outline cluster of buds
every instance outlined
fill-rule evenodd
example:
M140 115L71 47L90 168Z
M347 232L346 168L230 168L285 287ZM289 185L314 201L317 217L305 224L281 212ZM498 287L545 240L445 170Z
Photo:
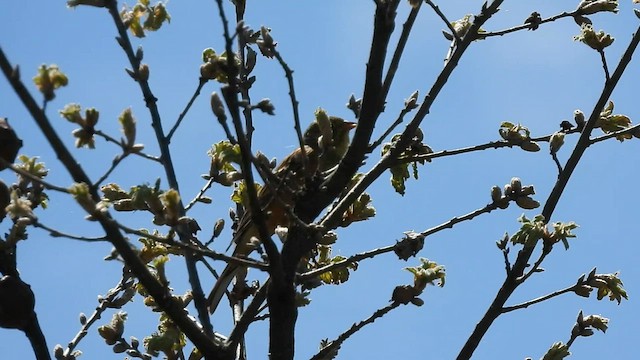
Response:
M206 180L212 180L224 186L231 186L237 181L242 179L242 174L233 164L240 164L241 160L240 148L238 144L232 144L228 141L222 141L213 145L212 149L209 150L208 154L211 158L209 173L201 176ZM262 157L258 156L259 161L263 161Z
M121 11L120 16L124 26L129 29L134 36L140 38L145 37L145 30L150 31L156 31L160 29L165 22L169 23L171 18L164 3L159 2L154 5L149 5L149 0L141 0L131 8L125 8ZM96 3L100 6L100 1ZM98 5L89 4L96 7Z
M143 185L132 187L129 192L124 191L119 185L112 183L106 185L100 188L104 195L102 200L97 207L98 212L110 203L116 211L148 211L154 215L153 223L156 225L168 225L173 226L178 225L180 219L180 195L173 188L166 191L159 190L159 180L154 187Z
M590 336L594 334L594 329L602 331L604 333L608 329L608 325L609 319L603 317L599 315L592 315L584 316L581 310L578 315L576 323L572 330L571 337L575 338L579 336L586 337Z
M398 286L393 290L391 301L403 304L411 303L417 306L422 306L425 302L418 297L426 289L427 285L434 285L439 287L443 287L445 283L445 279L446 275L444 266L438 264L425 258L420 258L421 263L419 266L404 268L415 276L413 285L406 285Z
M525 126L518 124L514 124L510 122L502 122L499 131L500 136L511 144L521 147L523 150L531 152L536 152L540 150L540 146L535 142L531 140L530 135L530 131Z
M591 48L601 53L605 48L609 46L614 42L614 38L609 34L601 30L598 32L596 32L591 24L587 23L583 23L581 26L581 33L573 38L575 41L579 41L585 44Z
M270 33L271 30L269 28L262 26L260 30L260 35L261 35L260 39L256 41L256 43L263 56L268 58L272 58L275 54L275 48L277 44L274 40Z
M498 186L493 186L491 190L491 196L493 203L502 209L506 209L509 205L510 201L515 201L518 206L523 209L528 210L534 209L539 207L541 204L530 196L536 194L532 185L523 186L520 179L516 177L511 179L510 183L504 186L504 191Z
M233 64L235 65L235 69L229 67L229 63L228 54L225 52L219 55L211 47L204 50L202 55L203 63L200 67L200 74L202 79L207 80L215 80L221 83L228 83L228 78L229 74L237 74L240 63L238 58L232 54L233 58Z
M619 305L623 298L627 300L628 296L626 291L622 286L622 282L617 273L609 274L596 274L596 268L594 268L587 276L581 275L573 289L573 292L582 297L589 297L594 288L598 289L597 294L598 301L602 299L607 295L611 301L617 301Z
M33 80L38 89L44 96L45 100L49 101L55 99L55 90L68 84L68 79L66 75L60 71L57 65L46 66L42 64L38 70L38 74L33 79Z
M94 135L96 131L95 126L99 119L99 111L93 108L86 109L84 117L80 114L81 108L79 104L67 104L60 112L61 116L70 122L78 125L81 127L72 131L72 133L76 140L75 146L79 148L85 146L92 149L95 148L95 142Z

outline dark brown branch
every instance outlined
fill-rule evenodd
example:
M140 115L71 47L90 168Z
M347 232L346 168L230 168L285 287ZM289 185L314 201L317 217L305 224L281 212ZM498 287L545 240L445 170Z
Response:
M381 93L382 101L386 100L389 91L396 73L408 39L422 4L420 1L417 6L411 9L406 21L403 25L403 29L398 42L384 80Z
M526 23L521 25L516 26L506 29L498 31L488 32L482 34L483 38L498 36L502 36L513 32L525 30L531 30L531 25ZM575 16L576 12L564 12L541 20L538 24L542 24L552 22L562 18Z
M299 102L296 97L293 76L293 72L288 65L284 60L279 52L274 47L272 50L274 55L283 69L288 82L290 99L291 99L291 104L294 120L294 126L298 140L300 149L303 149L305 145L303 140L302 131L299 114ZM306 151L301 151L304 167L307 163L307 156Z
M354 324L350 328L328 344L328 345L323 348L315 355L310 360L320 360L329 358L333 358L328 354L336 353L344 342L350 337L367 325L371 324L375 321L401 305L399 302L392 302L392 303L382 308L375 311L371 316L364 320Z
M477 33L480 28L497 10L502 1L494 1L485 14L478 15L475 22L470 28L467 34L458 45L453 52L450 59L440 73L413 119L404 130L401 137L379 161L349 192L347 196L340 201L322 221L322 225L328 228L335 228L344 212L357 197L386 170L405 149L413 137L418 127L428 113L437 96L447 82L449 77L457 66L460 58L469 46L477 37ZM345 174L341 172L340 168L349 169L353 166L354 172L349 174L352 176L359 167L363 158L356 163L352 163L353 159L349 157L354 155L351 150L357 148L356 143L361 122L359 122L353 142L338 169L327 185L328 193L340 193L348 181L342 178ZM343 187L337 189L331 188L339 184ZM363 112L361 118L368 119L367 115ZM369 83L369 77L376 74L367 74L367 79ZM375 46L372 46L372 55L374 51ZM371 137L369 132L367 141ZM365 103L363 99L363 110Z
M118 33L117 41L126 54L132 69L133 77L139 85L146 105L149 110L151 117L151 122L156 138L160 150L162 162L169 186L173 189L179 192L179 185L176 174L169 147L169 139L165 136L159 111L156 98L153 94L146 78L140 75L140 70L141 60L136 56L131 43L125 26L120 16L117 6L117 0L107 1L107 7L117 29ZM213 336L213 330L208 313L206 301L198 273L195 257L189 252L185 252L185 259L189 282L193 292L195 308L200 322L209 336ZM177 232L183 242L187 243L192 240L189 231L181 226L176 226ZM185 214L184 207L180 198L179 205L180 217Z
M176 122L169 132L166 137L166 140L169 144L175 132L180 125L192 105L198 96L199 96L202 89L208 80L201 77L198 84L197 88L182 112L180 114Z

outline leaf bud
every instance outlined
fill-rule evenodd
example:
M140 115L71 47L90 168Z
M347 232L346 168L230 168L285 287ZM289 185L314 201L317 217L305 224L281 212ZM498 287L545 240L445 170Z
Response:
M139 80L146 81L148 81L149 77L149 68L147 64L141 64L139 67L138 71L139 75Z
M502 197L502 192L499 186L493 186L491 190L491 198L493 202L495 202L499 201Z
M529 152L536 152L540 150L540 146L535 142L530 140L529 140L522 142L520 145L521 149L522 149Z
M561 132L556 132L551 136L549 144L550 144L550 150L551 154L556 154L559 149L561 148L564 143L564 136L565 134Z
M218 120L222 122L227 120L227 119L223 103L219 96L216 92L211 93L211 97L210 101L212 110L214 114L218 119Z
M520 207L526 210L531 210L539 207L540 203L532 198L528 196L521 196L516 199L516 204Z
M574 113L574 121L576 122L578 129L582 130L581 129L585 126L585 117L584 113L580 110L575 110Z
M519 178L515 177L514 176L511 180L510 184L513 191L516 195L520 194L522 187L521 181Z

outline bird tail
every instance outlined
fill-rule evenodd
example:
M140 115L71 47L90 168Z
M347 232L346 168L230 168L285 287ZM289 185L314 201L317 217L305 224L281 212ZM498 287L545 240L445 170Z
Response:
M240 270L241 270L239 266L232 264L228 264L219 277L209 295L207 300L209 311L212 315L214 311L215 311L219 304L227 289L235 277L239 274Z

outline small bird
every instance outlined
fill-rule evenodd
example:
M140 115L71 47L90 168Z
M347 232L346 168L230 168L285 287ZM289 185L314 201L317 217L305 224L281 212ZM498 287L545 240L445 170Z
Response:
M333 170L338 164L347 151L349 144L349 131L355 127L356 123L346 121L338 117L330 116L327 121L319 120L312 122L303 135L304 147L298 148L286 157L274 171L274 177L278 182L263 186L258 193L258 201L266 217L265 225L269 235L273 235L277 226L288 226L289 222L286 207L293 207L296 199L304 189L306 181L317 174L322 176ZM259 246L258 226L252 222L250 211L248 209L240 219L232 243L236 245L232 257L245 258ZM243 279L247 269L239 264L229 263L220 275L209 295L208 299L209 311L213 313L234 278ZM304 157L302 150L306 155L306 166ZM277 193L273 194L274 189Z

